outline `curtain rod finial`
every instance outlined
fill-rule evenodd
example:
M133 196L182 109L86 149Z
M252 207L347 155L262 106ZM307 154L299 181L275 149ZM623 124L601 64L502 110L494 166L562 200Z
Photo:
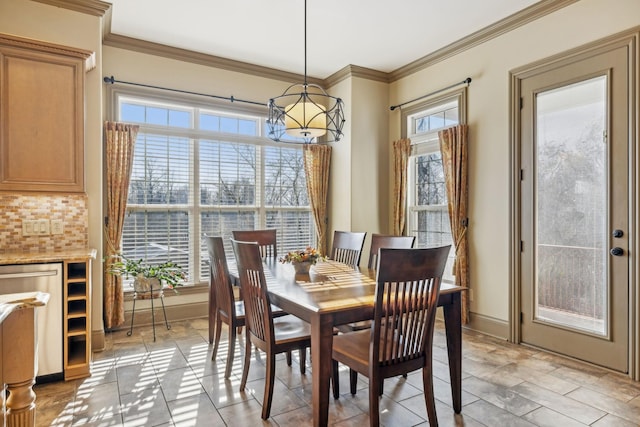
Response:
M109 76L111 77L104 77L103 80L106 83L114 84L115 82L115 80L113 76Z

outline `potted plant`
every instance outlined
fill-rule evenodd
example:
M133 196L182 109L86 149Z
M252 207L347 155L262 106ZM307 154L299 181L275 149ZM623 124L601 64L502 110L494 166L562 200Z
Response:
M176 287L181 286L186 279L186 275L181 266L171 261L155 264L146 263L143 259L135 260L127 258L122 255L113 255L114 260L109 266L107 271L111 274L118 275L127 278L134 278L133 284L135 292L141 292L160 291L163 285L177 293Z
M324 261L327 257L322 256L320 252L316 249L308 246L306 249L302 250L289 252L278 260L282 263L291 263L293 266L297 274L308 274L310 267L320 261Z

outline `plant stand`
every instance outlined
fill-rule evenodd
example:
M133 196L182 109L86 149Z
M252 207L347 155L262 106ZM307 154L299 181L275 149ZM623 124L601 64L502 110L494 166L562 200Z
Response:
M164 297L161 282L156 279L155 280L145 279L144 283L139 283L137 278L134 283L133 308L130 329L127 333L127 337L132 335L135 312L136 301L138 298L143 299L150 299L151 303L152 326L153 330L153 341L156 342L155 322L154 299L160 298L164 316L164 319L167 330L172 329L167 319L164 301Z

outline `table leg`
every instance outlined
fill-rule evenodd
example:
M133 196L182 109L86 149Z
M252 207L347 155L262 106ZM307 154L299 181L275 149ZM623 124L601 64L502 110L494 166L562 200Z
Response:
M461 392L462 388L461 379L462 345L461 310L461 293L457 292L452 295L452 303L443 305L449 364L450 377L454 412L461 413Z
M315 315L311 320L311 352L312 374L312 393L313 423L314 427L323 427L328 426L329 386L331 371L332 341L333 335L333 324L332 319L328 316Z

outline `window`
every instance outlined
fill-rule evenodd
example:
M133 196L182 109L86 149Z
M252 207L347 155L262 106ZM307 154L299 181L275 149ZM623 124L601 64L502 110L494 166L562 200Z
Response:
M207 281L209 269L205 242L202 238L205 234L223 236L228 259L234 257L229 240L232 230L245 229L278 228L278 253L314 245L314 226L307 193L301 145L275 144L262 136L266 117L258 113L216 109L181 100L169 102L135 94L116 94L118 120L141 125L135 145L133 165L125 219L122 247L124 256L158 262L173 260L189 271L190 282Z
M465 91L461 92L423 104L403 112L404 134L412 141L412 153L409 159L408 172L408 234L416 236L416 247L430 247L452 244L452 249L442 280L453 282L452 267L455 253L451 233L444 173L437 132L444 128L456 125L462 122L461 114Z

